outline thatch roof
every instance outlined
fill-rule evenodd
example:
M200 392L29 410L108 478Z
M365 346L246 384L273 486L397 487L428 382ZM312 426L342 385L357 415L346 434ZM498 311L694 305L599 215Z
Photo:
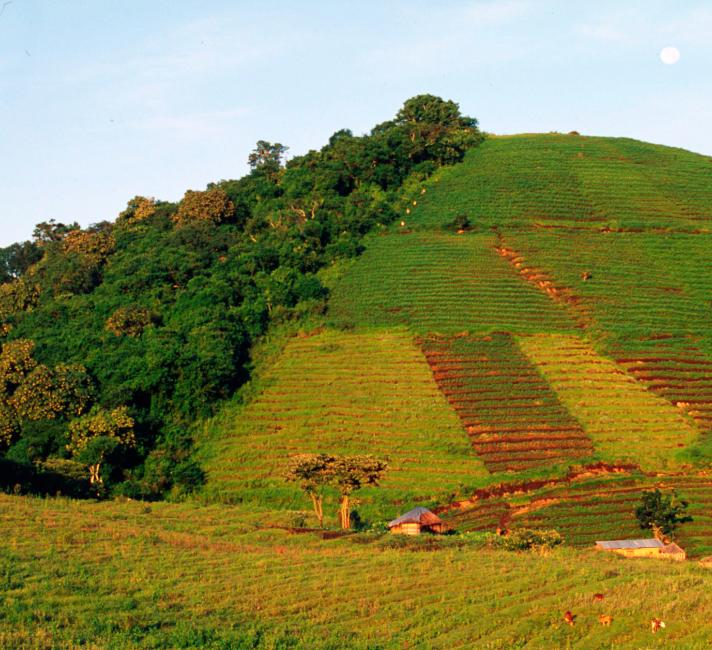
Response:
M655 548L661 548L666 547L664 543L658 539L653 538L649 539L622 540L602 541L596 541L596 545L607 550L630 549Z
M429 510L423 507L416 507L390 522L389 521L388 528L407 523L417 523L423 526L429 526L443 523L442 520Z

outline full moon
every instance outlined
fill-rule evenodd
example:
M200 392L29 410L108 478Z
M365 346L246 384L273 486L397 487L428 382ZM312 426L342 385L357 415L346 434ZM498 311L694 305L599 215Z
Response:
M669 46L662 49L660 53L660 58L663 63L668 65L672 65L678 62L680 58L680 53L677 47Z

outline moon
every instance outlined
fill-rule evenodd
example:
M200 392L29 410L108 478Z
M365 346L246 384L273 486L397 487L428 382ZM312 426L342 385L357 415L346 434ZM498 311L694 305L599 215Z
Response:
M668 65L672 65L677 63L680 58L680 54L679 50L675 47L671 46L667 46L661 50L660 54L660 58L663 63Z

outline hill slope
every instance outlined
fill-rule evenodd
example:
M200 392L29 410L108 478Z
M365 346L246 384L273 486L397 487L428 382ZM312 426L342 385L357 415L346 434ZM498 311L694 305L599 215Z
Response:
M709 159L689 152L629 140L554 134L494 137L468 153L462 164L442 169L416 189L403 208L402 221L368 238L365 253L333 283L328 320L332 329L354 329L365 351L388 331L397 332L398 344L363 363L344 363L345 376L329 375L319 363L300 364L286 387L292 407L276 404L272 386L236 417L238 424L216 425L205 444L210 451L221 448L207 466L213 491L247 495L226 475L224 459L253 442L255 460L268 444L260 478L273 488L291 452L376 452L392 461L398 472L385 484L411 483L411 494L447 499L463 463L454 456L476 454L487 467L462 478L459 493L478 485L565 476L569 466L601 462L638 468L638 492L654 482L654 474L696 474L709 467L712 402L712 346L708 331L712 277L708 270L712 245L712 167ZM430 364L432 382L439 387L459 421L460 436L450 427L438 426L426 412L433 407L445 421L442 394L422 392L423 375L398 370L400 407L419 421L418 428L403 429L391 402L361 403L360 386L398 362L404 345L412 366ZM300 412L331 377L340 383L328 388L348 410L335 428L328 399L318 408ZM256 413L271 413L276 423L287 416L290 428L275 434L248 434ZM289 344L275 371L282 387L297 345ZM472 227L457 230L452 221L464 214ZM408 445L413 449L410 465L398 459ZM386 514L399 508L383 493ZM403 434L396 444L386 441L394 428ZM449 448L450 457L427 450ZM364 422L374 438L362 436ZM471 450L462 448L463 439L470 439ZM319 336L347 337L334 331Z

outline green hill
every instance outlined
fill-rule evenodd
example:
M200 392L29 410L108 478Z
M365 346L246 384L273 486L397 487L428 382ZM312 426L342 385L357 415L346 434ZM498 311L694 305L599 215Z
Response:
M689 475L704 472L710 461L709 413L712 408L712 350L707 329L712 288L708 257L712 248L712 179L709 159L689 152L623 139L551 134L493 137L468 153L461 164L444 168L411 190L401 204L400 220L365 239L365 253L333 275L327 323L332 330L318 336L296 366L294 353L306 344L287 344L283 358L269 371L270 385L248 406L218 419L205 439L209 493L238 500L256 498L254 489L279 492L279 460L301 452L353 453L375 451L396 467L381 493L364 492L364 507L370 513L373 498L381 504L375 512L396 513L387 489L404 480L413 498L449 499L456 482L459 496L481 485L564 476L570 467L595 463L634 468L640 485L652 484L654 474ZM442 395L425 393L405 365L399 367L398 394L377 395L382 377L402 362L403 345L408 346L408 364L430 365L430 377L458 418L460 434L435 423L424 407L429 399L442 418ZM339 376L321 362L320 337L344 339L352 327L362 353L345 352ZM469 454L488 469L462 474L463 440L470 440ZM391 351L360 359L389 332L399 340ZM418 427L404 427L390 397L408 415L419 409ZM371 392L361 405L362 384L372 381ZM453 226L458 214L466 216L470 227ZM401 450L411 446L410 465L402 461Z
M635 562L591 549L596 539L642 537L634 512L643 491L656 488L689 501L693 519L675 534L692 561L712 553L712 340L708 328L712 307L712 161L702 155L627 139L554 134L487 137L483 143L474 120L461 116L456 105L427 95L409 100L396 117L364 136L338 131L324 148L282 164L283 145L258 142L250 175L187 194L178 205L136 197L116 222L87 229L40 223L38 238L0 256L0 463L5 494L0 495L0 648L106 647L110 648L707 647L712 607L709 570L695 563ZM389 465L381 482L352 494L359 532L336 531L336 492L326 490L326 531L319 528L308 496L284 477L293 456L318 454L375 456ZM460 534L408 540L385 533L385 521L417 505L429 506ZM498 547L495 529L554 528L563 536L563 547L513 553ZM21 492L66 493L67 485L83 485L81 494L115 499L38 498ZM652 636L652 617L665 619L666 629ZM574 627L562 621L567 609L578 616Z

